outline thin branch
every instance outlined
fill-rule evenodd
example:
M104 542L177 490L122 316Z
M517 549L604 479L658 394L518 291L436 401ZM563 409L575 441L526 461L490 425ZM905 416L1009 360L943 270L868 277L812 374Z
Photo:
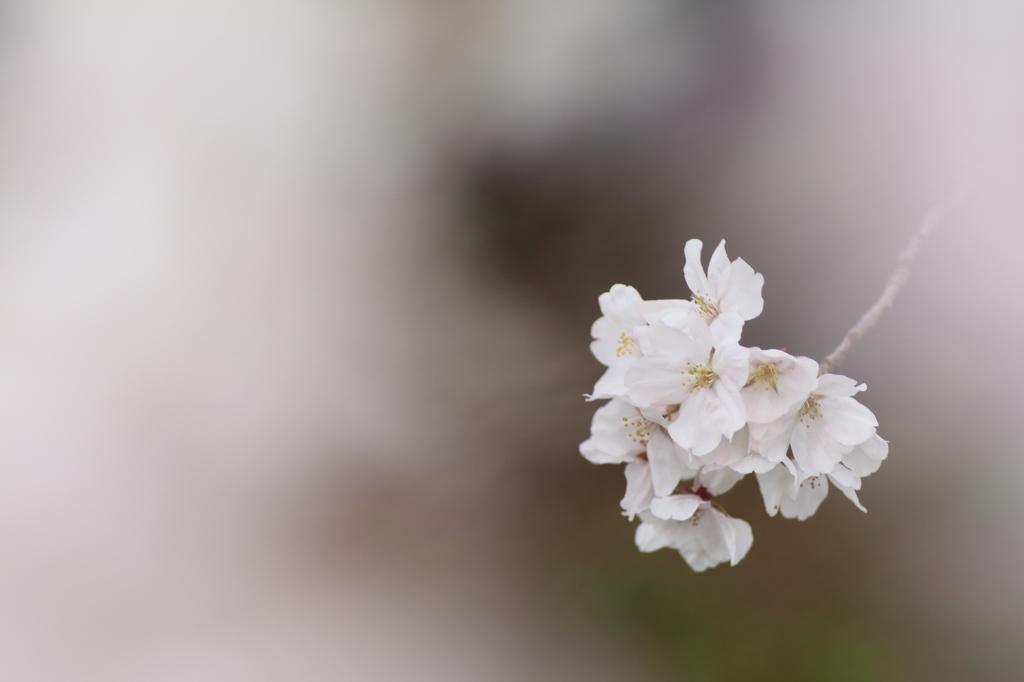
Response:
M924 240L950 211L959 206L965 196L965 187L961 186L951 197L928 213L920 226L899 256L897 268L889 278L880 297L847 333L839 345L820 365L820 375L830 372L838 367L853 344L878 322L884 311L892 305L898 293L908 279L912 265Z

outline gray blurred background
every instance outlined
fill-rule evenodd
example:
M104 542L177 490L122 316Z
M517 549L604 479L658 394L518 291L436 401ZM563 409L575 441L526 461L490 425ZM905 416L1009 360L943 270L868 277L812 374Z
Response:
M0 0L0 679L24 681L206 681L1017 680L1024 665L1024 396L1020 353L1024 335L1024 5L1012 2L712 2L693 0L221 0L132 3L97 0ZM587 351L599 293L622 281L649 298L686 297L682 250L686 239L721 240L766 277L764 315L747 325L743 341L822 359L875 298L921 218L966 181L968 201L935 232L895 307L852 352L841 370L870 386L862 400L877 414L891 457L861 492L867 516L834 493L806 523L766 517L753 479L742 482L722 503L754 526L755 545L741 565L695 575L675 553L639 554L620 510L622 468L592 466L576 453L595 407L581 399L603 370Z

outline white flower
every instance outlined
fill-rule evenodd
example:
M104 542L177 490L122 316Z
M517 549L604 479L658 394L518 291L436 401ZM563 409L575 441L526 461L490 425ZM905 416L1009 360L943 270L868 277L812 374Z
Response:
M829 474L842 458L843 453L874 435L877 421L871 411L850 396L866 388L863 384L859 385L850 378L838 375L827 374L818 378L818 385L807 399L778 419L767 424L751 424L751 433L760 443L761 452L771 461L781 461L790 446L797 464L808 475Z
M711 452L724 437L728 439L746 423L746 411L739 393L747 378L748 354L731 336L721 338L722 328L715 332L697 318L692 318L686 330L675 329L661 320L646 328L639 339L645 355L625 374L628 396L640 406L679 406L677 411L669 412L666 418L669 433L676 442L697 456Z
M761 313L763 278L741 259L729 262L724 241L714 250L706 273L700 261L702 245L698 239L686 243L685 277L692 293L691 300L644 301L633 287L617 284L599 298L602 315L592 326L592 352L607 368L589 399L611 399L594 413L590 435L579 450L593 464L625 464L626 491L620 503L625 517L641 519L635 542L645 553L667 547L676 549L694 570L701 571L727 561L734 565L751 549L752 535L749 523L729 516L714 500L748 474L755 473L768 515L805 520L815 513L833 485L862 510L858 497L863 478L877 470L888 453L888 444L877 435L875 416L852 397L866 387L846 377L829 374L819 377L820 366L810 358L792 356L780 350L741 347L739 343L744 323Z
M722 313L734 313L744 320L754 319L762 312L763 304L761 293L764 278L741 259L729 262L725 249L725 240L721 242L712 255L706 276L701 261L702 241L691 238L684 247L685 258L684 275L691 292L693 300L709 323Z
M623 395L625 391L623 380L626 370L641 354L633 333L636 328L647 324L642 315L643 300L634 288L617 283L610 290L599 297L599 303L602 315L592 326L591 333L594 339L590 347L595 357L609 368L596 384L591 399L608 398Z
M645 417L641 410L623 400L613 399L597 411L592 420L591 437L580 445L580 452L593 463L600 464L633 462L640 458L646 459L650 464L652 481L656 494L663 496L671 494L681 479L693 478L699 467L690 453L675 443L660 424Z
M842 455L841 463L857 477L862 478L878 470L882 461L888 456L888 443L876 434L856 446Z
M595 385L591 400L625 396L623 380L626 371L632 363L642 355L636 339L636 330L646 326L650 320L690 313L694 307L690 301L669 300L644 301L633 287L617 284L598 298L602 315L592 326L591 333L594 340L591 344L591 350L595 357L608 368Z
M640 513L642 523L638 526L635 539L640 551L649 552L668 547L677 549L693 570L700 572L725 561L735 566L746 554L752 543L752 533L749 525L744 521L728 516L712 504L697 497L697 503L691 515L684 520L661 519L650 512Z
M823 476L819 482L818 477L811 477L804 481L798 483L798 475L792 462L788 461L778 464L769 472L757 474L757 478L767 512L772 517L781 510L784 517L804 520L814 514L827 494L827 484Z
M747 418L750 422L767 423L779 418L796 405L803 403L817 386L818 363L810 358L792 356L780 350L763 350L759 348L749 348L749 375L746 383L740 393L746 408Z
M866 511L859 501L856 490L860 488L860 478L852 475L849 469L842 465L836 466L831 474L807 476L792 462L787 459L766 473L758 473L757 478L767 513L772 516L781 511L784 517L805 520L814 514L827 495L830 482L843 492L861 511Z

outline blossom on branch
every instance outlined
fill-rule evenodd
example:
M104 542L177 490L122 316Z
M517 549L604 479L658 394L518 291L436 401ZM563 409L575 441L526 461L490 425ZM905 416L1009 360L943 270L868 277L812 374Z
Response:
M888 454L888 444L875 433L878 423L871 411L852 397L866 387L845 376L819 373L818 362L779 350L740 346L743 325L761 313L763 278L741 259L729 261L723 241L714 251L706 272L700 262L702 243L693 239L686 243L684 276L691 290L691 299L645 301L635 289L618 283L598 298L602 315L593 325L591 351L608 368L588 398L609 400L593 416L590 437L579 446L581 454L595 464L625 464L626 492L621 502L624 516L641 518L635 538L640 551L675 548L696 572L728 561L733 566L745 556L753 543L750 525L729 515L717 500L748 474L756 475L768 515L805 520L814 514L833 485L863 511L857 495L863 478L875 472Z

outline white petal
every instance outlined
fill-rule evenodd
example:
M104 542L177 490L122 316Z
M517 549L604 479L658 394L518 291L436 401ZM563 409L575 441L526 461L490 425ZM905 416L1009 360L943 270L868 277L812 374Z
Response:
M593 439L589 439L580 444L579 449L580 453L587 459L593 463L597 464L620 463L618 459L611 456L598 449L594 444Z
M699 572L728 560L733 565L743 558L752 544L752 535L749 525L744 521L727 516L710 505L706 504L698 522L695 539L686 538L678 548L680 553L692 568Z
M591 333L594 338L590 345L591 352L602 364L609 366L639 357L641 353L634 334L637 325L631 323L627 324L617 318L601 317L592 324Z
M730 558L730 564L734 566L745 557L752 545L752 530L749 524L741 519L729 517L725 520L731 527L735 538L731 557Z
M722 312L730 312L738 314L743 320L750 320L761 314L763 307L762 289L764 281L763 275L756 273L746 262L738 258L730 264L728 279L728 288L724 291L719 290L719 305Z
M638 405L645 406L656 404L675 404L686 400L690 394L690 388L683 381L675 360L658 357L645 357L628 368L624 381L627 397Z
M673 328L679 329L685 332L701 350L705 361L710 357L712 348L715 342L713 333L708 324L701 315L688 315L685 320L681 319L675 321L681 326Z
M647 449L648 460L651 468L654 491L657 496L662 497L670 495L681 479L692 477L696 472L687 465L690 459L687 453L674 442L662 428L658 427L651 435Z
M749 427L751 438L757 441L759 450L764 457L770 461L781 462L786 458L786 454L789 449L794 431L797 424L797 417L800 407L799 405L775 421L764 424L750 423Z
M842 453L841 447L822 426L819 419L811 419L805 417L803 421L797 423L792 435L791 444L794 459L803 471L809 475L814 476L829 473L841 459Z
M857 385L853 379L842 375L830 374L825 374L817 378L819 383L814 392L819 395L834 397L848 397L852 396L858 392L867 389L864 384Z
M820 369L818 362L810 358L802 356L796 356L792 358L794 363L801 371L792 373L794 377L800 376L811 377L806 383L811 384L805 388L803 386L793 389L799 393L815 391L819 383L818 373Z
M661 300L645 301L641 308L643 319L649 324L668 318L674 318L687 317L691 314L699 314L693 301L678 299L671 299L669 300Z
M861 486L861 478L855 474L841 462L828 475L829 479L835 484L847 487L853 490L858 490Z
M641 309L644 303L642 298L635 288L621 284L614 284L609 291L600 295L598 299L602 315L606 317L620 319L632 326L643 324Z
M621 398L626 396L627 390L625 383L625 375L632 363L617 363L608 367L602 376L595 385L593 391L587 400L595 400L613 398Z
M825 428L831 437L844 446L852 446L863 442L873 435L878 424L877 420L871 411L853 398L847 397L832 398L828 397L823 397L819 400L821 417L819 417L820 425Z
M658 427L650 424L641 414L637 408L622 400L614 399L596 411L592 420L591 437L580 446L581 453L589 460L597 464L620 463L633 460L647 448L646 435Z
M802 521L813 515L827 495L828 489L827 476L812 477L798 484L795 498L787 495L782 500L781 509L782 515L787 518L796 518Z
M674 329L689 332L691 326L695 326L699 329L701 325L707 328L707 324L696 305L687 301L687 306L673 306L644 315L650 326L661 322Z
M866 508L860 503L856 491L851 487L844 485L839 482L830 474L829 477L834 485L843 492L844 495L853 502L855 506L863 512L867 512Z
M729 517L710 506L702 518L702 526L701 543L709 558L715 559L716 563L730 559L736 554L736 544L735 527L729 523Z
M708 417L716 429L726 438L732 438L735 433L746 424L746 410L738 391L734 391L723 385L717 380L711 387L711 391L706 400L706 409Z
M842 462L861 478L878 470L882 461L888 456L888 443L876 434L870 438L854 447L842 456Z
M735 546L735 533L732 528L720 522L718 513L709 506L703 510L698 522L691 525L691 532L680 538L682 541L675 546L686 561L694 571L701 572L729 559Z
M712 254L709 264L707 273L709 281L711 281L713 290L717 285L720 287L713 292L716 299L720 298L723 292L724 287L727 283L730 275L731 265L726 252L726 244L723 238Z
M739 342L744 324L744 320L739 315L729 312L723 312L717 316L708 325L711 335L713 344L716 348L722 345L729 344L735 344Z
M716 383L720 382L732 391L739 392L746 383L749 375L749 351L733 342L727 342L716 347L712 360L712 367L719 378Z
M656 497L650 503L650 511L657 517L666 520L670 519L687 522L702 503L700 496L687 494L664 497Z
M746 456L729 465L731 469L741 474L758 473L766 473L776 466L777 462L770 461L758 452L749 452Z
M817 385L817 363L809 358L795 358L779 350L763 350L756 348L749 348L749 375L754 375L762 366L773 365L777 373L773 386L762 380L752 381L743 387L741 394L746 407L748 420L757 423L767 423L779 418L787 412L805 401Z
M767 512L770 516L774 516L779 511L783 497L790 493L794 488L794 475L784 464L778 464L771 470L765 473L757 473L757 479Z
M697 478L697 482L704 487L713 495L719 495L723 494L732 488L744 475L735 471L731 467L711 470L705 469L701 471Z
M728 467L745 458L749 451L749 430L745 427L735 433L731 441L724 438L714 450L699 458L699 463L706 466Z
M708 282L701 261L702 242L697 239L691 239L686 242L684 249L685 258L684 273L684 277L691 292L697 296L708 295Z
M628 463L625 468L625 475L627 483L626 493L620 504L625 513L632 519L634 515L649 508L650 503L654 496L649 467L648 463L642 460Z
M714 450L719 444L722 438L721 431L715 427L708 416L707 407L708 393L706 389L694 391L680 406L679 411L668 427L669 434L679 445L688 450L698 457Z
M663 522L653 522L645 521L638 526L635 535L635 542L639 550L643 552L650 552L674 545L677 539L676 534L672 532L672 526Z

